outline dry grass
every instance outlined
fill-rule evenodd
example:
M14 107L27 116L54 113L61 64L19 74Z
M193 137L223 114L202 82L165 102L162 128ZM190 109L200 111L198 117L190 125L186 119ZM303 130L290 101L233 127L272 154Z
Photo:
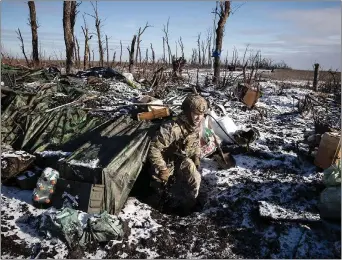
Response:
M283 81L286 80L298 80L309 81L313 81L314 71L304 70L297 70L281 69L280 69L273 70L275 71L264 76L270 79ZM329 77L331 72L327 71L320 71L320 76L318 77L322 80ZM341 80L341 73L336 73L336 79L339 83Z

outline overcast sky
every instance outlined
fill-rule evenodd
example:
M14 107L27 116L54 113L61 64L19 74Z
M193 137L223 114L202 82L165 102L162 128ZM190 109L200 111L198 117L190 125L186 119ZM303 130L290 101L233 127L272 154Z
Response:
M341 1L307 2L276 1L262 2L247 2L227 19L222 53L231 56L234 46L239 50L241 57L247 44L254 50L260 50L262 54L276 61L284 60L290 66L297 69L312 69L312 64L316 62L320 63L324 69L341 69ZM142 54L153 43L157 58L162 56L163 25L170 16L169 28L171 48L175 51L175 41L182 37L186 56L191 56L192 49L197 47L197 36L199 32L205 38L208 29L213 27L213 16L211 12L215 6L215 1L170 1L166 2L158 1L98 1L99 14L103 20L102 32L110 37L109 45L112 56L115 50L118 58L120 50L119 40L122 40L124 48L123 59L128 57L127 47L136 31L147 22L153 26L145 31L142 37ZM21 53L15 29L20 28L24 39L27 53L31 53L31 35L30 28L27 24L29 11L26 1L1 0L1 43L4 50L16 55ZM36 1L36 8L39 24L38 35L41 46L47 56L65 54L62 23L63 1ZM75 29L75 34L81 44L81 53L83 53L83 35L81 29L83 24L82 13L92 13L92 7L89 1L83 1L79 8ZM86 16L87 23L94 32L94 18ZM94 37L91 41L91 47L96 53L96 59L98 49ZM233 7L239 6L242 2L233 2Z

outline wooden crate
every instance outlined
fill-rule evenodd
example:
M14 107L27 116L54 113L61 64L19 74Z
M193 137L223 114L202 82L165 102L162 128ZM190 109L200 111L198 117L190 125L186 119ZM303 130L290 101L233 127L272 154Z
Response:
M248 108L252 108L258 100L260 96L260 92L249 88L245 94L243 98L243 102Z
M341 159L341 138L339 134L337 133L325 132L327 133L324 133L321 139L319 147L314 161L315 165L323 169L325 169L329 167L333 164L337 163L337 161Z

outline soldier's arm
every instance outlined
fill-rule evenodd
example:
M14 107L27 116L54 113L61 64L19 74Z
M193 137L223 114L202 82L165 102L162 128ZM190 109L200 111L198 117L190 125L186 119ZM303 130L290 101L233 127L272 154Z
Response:
M167 148L174 142L180 139L181 137L181 133L180 129L178 125L173 123L172 123L162 126L161 126L160 130L154 138L152 139L148 156L150 161L155 168L160 171L166 170L167 166L165 161L162 155L163 150Z
M199 168L200 164L201 149L200 144L200 138L197 139L199 140L196 140L195 144L196 144L195 148L195 152L194 155L193 160L197 168ZM199 137L199 135L197 136Z

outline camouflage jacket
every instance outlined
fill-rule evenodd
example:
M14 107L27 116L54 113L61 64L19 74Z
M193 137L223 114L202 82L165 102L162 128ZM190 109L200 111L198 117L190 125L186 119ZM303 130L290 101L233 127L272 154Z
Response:
M180 155L182 154L186 157L193 159L200 158L200 154L199 129L190 127L186 122L186 119L184 115L181 115L176 121L172 121L162 125L160 129L154 137L151 143L149 152L148 157L154 168L160 171L166 169L168 164L175 164L173 163L182 159Z

